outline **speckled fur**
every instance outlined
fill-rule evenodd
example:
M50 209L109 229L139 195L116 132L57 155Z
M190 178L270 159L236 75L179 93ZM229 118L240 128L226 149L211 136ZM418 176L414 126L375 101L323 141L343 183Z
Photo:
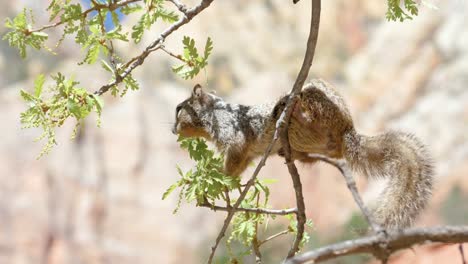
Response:
M198 136L203 137L215 143L218 149L225 153L225 173L232 176L238 176L244 171L254 158L264 154L265 150L271 141L274 131L275 121L272 116L272 111L275 103L250 106L227 103L220 98L212 94L204 92L199 86L196 86L190 98L179 104L176 110L176 123L173 131L184 136ZM274 154L278 151L280 145L275 145L271 153Z
M400 132L389 132L381 135L370 137L358 134L355 130L350 113L342 97L325 81L317 79L305 85L294 108L289 127L289 136L293 159L305 162L317 161L308 157L308 153L322 154L334 158L345 158L353 170L368 176L385 177L389 179L389 183L371 210L374 217L379 223L390 229L401 228L411 225L418 214L426 205L431 195L433 176L432 162L424 146L414 135ZM240 175L254 158L263 155L274 133L276 121L286 104L287 97L283 97L275 104L248 106L227 103L217 96L202 91L201 87L196 86L191 97L178 105L176 112L176 123L173 132L186 136L200 136L214 142L220 151L224 152L226 156L225 172L229 175L236 176ZM282 150L278 142L274 147L272 153Z

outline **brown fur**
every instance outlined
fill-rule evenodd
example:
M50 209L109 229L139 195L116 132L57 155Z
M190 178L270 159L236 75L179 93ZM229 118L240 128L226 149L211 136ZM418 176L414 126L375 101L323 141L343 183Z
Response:
M292 158L309 164L316 161L307 154L320 154L339 159L345 158L353 169L368 176L379 176L389 178L389 184L379 198L377 205L371 208L374 218L381 224L388 228L398 228L410 225L419 212L424 208L431 195L433 171L430 158L423 144L412 135L399 132L393 132L371 137L361 135L356 132L348 109L343 99L329 84L322 80L313 80L300 92L300 98L294 107L288 131ZM240 175L254 158L263 155L274 134L276 121L284 108L288 97L281 98L275 105L270 104L247 106L226 103L220 98L202 91L200 86L195 86L191 97L177 106L174 132L186 136L200 136L214 142L220 151L226 154L225 173L234 176ZM280 144L276 143L272 152L281 152Z

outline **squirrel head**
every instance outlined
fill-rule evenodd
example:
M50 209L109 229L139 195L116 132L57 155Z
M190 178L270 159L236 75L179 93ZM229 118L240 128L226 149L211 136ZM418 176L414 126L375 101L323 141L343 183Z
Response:
M210 135L209 130L208 114L212 113L215 103L222 101L222 99L213 94L206 92L202 89L201 85L197 84L194 87L190 97L177 105L175 113L175 123L172 132L175 134L185 137L203 137L209 139Z

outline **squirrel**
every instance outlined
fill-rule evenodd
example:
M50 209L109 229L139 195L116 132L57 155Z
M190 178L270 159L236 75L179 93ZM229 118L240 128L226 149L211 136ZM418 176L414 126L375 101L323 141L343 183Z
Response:
M330 84L320 79L314 79L304 86L294 107L290 120L288 131L292 159L307 163L313 163L317 160L307 154L319 154L338 159L345 159L352 170L363 174L368 177L384 177L389 179L387 186L380 195L378 202L370 208L373 219L379 224L388 229L396 229L410 226L419 213L426 205L432 193L433 177L433 165L425 146L412 134L393 131L375 136L366 136L356 132L350 113L343 99ZM234 177L239 176L254 158L262 156L270 143L276 128L276 122L288 101L288 96L281 97L277 102L250 106L228 103L214 94L206 92L197 84L193 89L192 95L176 107L176 121L173 128L173 133L186 137L202 137L214 143L217 149L225 154L224 173ZM279 141L272 148L271 154L284 154Z

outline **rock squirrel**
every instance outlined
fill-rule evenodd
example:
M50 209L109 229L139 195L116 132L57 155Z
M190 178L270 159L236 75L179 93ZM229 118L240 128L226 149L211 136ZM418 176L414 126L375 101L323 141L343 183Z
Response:
M431 160L424 145L413 135L400 132L389 132L375 136L365 136L357 133L348 109L342 97L326 81L316 79L305 85L293 110L288 131L292 158L304 162L315 162L308 154L320 154L339 159L344 158L353 170L370 177L384 177L389 179L387 187L382 192L376 205L370 208L373 218L386 228L395 229L409 226L427 203L431 195L433 179L433 170ZM274 103L249 106L228 103L216 95L204 91L200 85L196 85L190 97L176 107L176 121L172 132L187 137L202 137L214 143L219 150L225 154L225 174L238 177L254 158L263 155L273 136L275 129L275 124L287 101L287 95ZM278 140L272 150L272 154L281 153L281 146Z

